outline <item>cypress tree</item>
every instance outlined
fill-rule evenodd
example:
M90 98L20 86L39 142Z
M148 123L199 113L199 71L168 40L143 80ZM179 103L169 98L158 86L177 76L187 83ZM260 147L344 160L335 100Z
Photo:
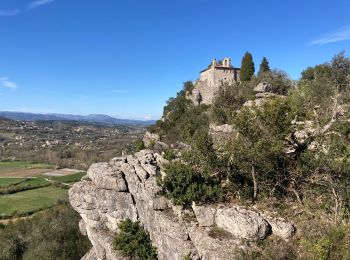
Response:
M269 72L271 71L269 65L269 63L266 57L263 57L262 62L261 62L258 75L260 75L260 74L265 72Z
M255 69L253 59L251 53L247 52L246 52L242 59L241 69L240 74L240 80L243 81L249 81L252 77L254 75Z

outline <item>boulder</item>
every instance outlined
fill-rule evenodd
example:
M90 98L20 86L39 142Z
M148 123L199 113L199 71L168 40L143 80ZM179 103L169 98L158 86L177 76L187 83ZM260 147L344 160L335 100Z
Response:
M201 228L193 226L189 226L189 235L191 240L194 244L197 250L200 259L205 260L218 260L235 259L235 251L239 249L246 250L245 242L240 239L235 238L231 236L223 237L214 237L210 235L211 228Z
M211 226L215 224L215 218L216 208L212 206L208 205L204 205L200 206L193 202L192 204L192 208L196 217L197 220L200 226L206 227Z
M215 220L217 226L231 233L238 238L242 238L254 241L262 240L266 238L269 234L271 232L269 224L266 220L257 213L240 207L223 207L217 209Z
M160 137L159 135L154 133L150 133L149 131L146 131L145 136L144 134L143 140L145 147L149 147L153 146L156 142L160 141Z
M272 230L272 234L273 234L286 240L290 239L295 234L296 230L295 226L283 218L269 218L267 217L266 219L271 226Z
M120 191L127 191L127 187L124 178L123 180L122 172L114 169L107 163L97 163L92 165L91 165L87 173L87 175L96 186L100 188L113 190Z
M258 84L254 89L254 91L258 93L269 92L272 90L272 85L270 83L266 82L262 82Z

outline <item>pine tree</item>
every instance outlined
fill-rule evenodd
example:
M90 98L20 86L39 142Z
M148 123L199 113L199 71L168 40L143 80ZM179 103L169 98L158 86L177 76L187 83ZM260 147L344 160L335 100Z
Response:
M243 81L249 81L252 77L254 75L255 69L253 59L251 53L247 52L246 52L242 59L241 69L240 74L240 80Z
M269 63L266 57L263 57L262 62L261 62L258 75L260 75L262 73L269 72L271 71L269 65Z

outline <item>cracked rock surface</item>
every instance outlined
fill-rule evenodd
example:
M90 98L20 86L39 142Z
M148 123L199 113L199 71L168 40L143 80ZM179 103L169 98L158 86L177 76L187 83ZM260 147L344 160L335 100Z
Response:
M108 163L98 163L91 166L86 177L74 185L69 191L70 202L74 209L81 215L82 219L78 225L83 234L87 235L94 247L81 259L88 260L109 260L126 259L117 251L113 250L113 238L118 232L118 222L128 218L134 221L139 221L149 233L153 244L157 249L159 260L181 260L188 255L193 259L235 259L234 254L235 250L249 250L249 242L263 239L275 229L276 233L286 239L294 234L294 226L283 219L276 221L270 220L253 211L236 206L220 205L192 205L194 219L185 221L184 217L189 211L185 211L180 207L172 205L170 201L159 195L161 189L157 184L157 176L162 175L160 162L165 161L160 155L149 150L143 150L133 155L113 159ZM217 236L212 234L213 228L220 229L224 235Z

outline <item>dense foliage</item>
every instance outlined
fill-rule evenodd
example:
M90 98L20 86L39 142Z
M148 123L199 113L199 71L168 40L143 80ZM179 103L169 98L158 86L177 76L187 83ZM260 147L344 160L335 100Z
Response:
M79 215L67 204L63 203L51 209L38 213L32 217L14 222L10 222L9 224L0 226L0 259L4 260L29 259L27 260L44 259L60 259L65 260L70 259L74 260L79 259L90 249L91 245L87 238L81 235L78 227Z
M201 203L213 201L217 200L221 195L221 191L218 185L212 177L208 173L204 174L190 166L179 162L175 162L167 165L165 170L167 174L161 183L165 190L168 197L171 198L175 205L181 205L186 207L190 207L193 202Z
M190 142L192 138L197 131L208 130L208 116L205 112L208 108L206 105L194 106L190 100L185 97L192 91L193 87L192 82L185 82L182 90L178 92L176 98L171 98L167 101L167 105L164 107L163 118L162 120L157 121L156 125L148 129L151 131L155 131L159 133L169 142L181 141Z
M243 81L249 81L254 76L255 70L255 66L253 61L252 54L248 52L246 52L242 59L240 74L240 80Z
M129 257L132 259L157 260L157 255L156 248L152 246L151 241L148 234L140 224L139 222L132 222L129 218L120 222L118 226L120 230L120 232L115 238L113 242L114 249L122 252L124 256Z
M262 73L266 73L271 71L269 64L269 63L266 57L263 57L262 61L260 65L258 75L261 75Z
M269 68L267 58L262 62L260 70L256 77L253 71L237 85L224 85L219 89L212 105L204 107L194 107L186 98L186 91L180 92L176 98L170 100L163 121L157 125L163 140L182 141L190 145L188 149L174 152L165 151L170 162L164 169L166 173L161 182L165 194L177 205L190 206L193 201L199 203L216 202L223 199L230 200L244 204L250 203L279 212L283 215L295 220L302 238L288 243L274 237L260 245L261 249L249 255L242 255L242 259L294 259L300 257L304 259L347 259L350 246L348 232L350 224L350 129L350 59L340 53L329 62L307 68L299 81L291 81L285 72ZM272 87L270 97L250 106L242 106L246 101L255 99L253 88L260 82L270 83ZM233 130L232 134L219 143L214 143L213 134L209 129L210 124L229 124ZM330 226L328 230L322 229L324 225Z

